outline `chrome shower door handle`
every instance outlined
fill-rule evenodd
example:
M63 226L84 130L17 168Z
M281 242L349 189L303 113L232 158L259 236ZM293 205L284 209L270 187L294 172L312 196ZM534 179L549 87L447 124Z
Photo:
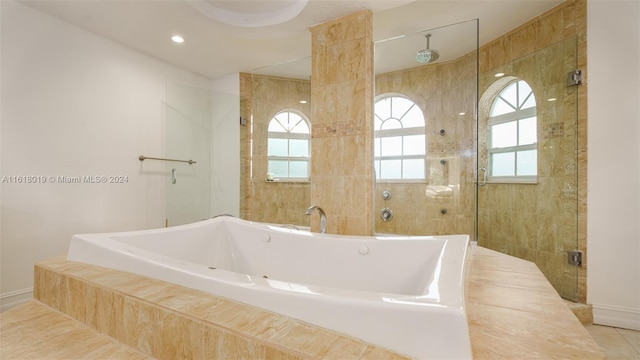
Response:
M482 186L486 185L486 168L482 167L480 168L478 168L478 180L477 182L478 186ZM482 177L480 177L480 172L482 172Z
M175 168L173 168L171 172L171 178L172 184L176 184L177 178L177 172Z

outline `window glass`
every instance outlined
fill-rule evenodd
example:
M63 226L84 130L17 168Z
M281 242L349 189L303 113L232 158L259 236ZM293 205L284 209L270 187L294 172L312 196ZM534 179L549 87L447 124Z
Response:
M286 132L286 130L282 125L280 122L272 120L269 124L268 131L271 132Z
M393 156L402 155L402 136L397 136L395 137L387 137L381 138L381 153L385 156Z
M425 168L424 164L425 164L423 159L404 159L403 162L403 179L423 179L424 177Z
M506 153L497 153L492 155L492 170L493 168L492 176L515 176L515 152L508 152Z
M376 102L374 106L375 118L376 121L375 126L376 129L379 129L382 121L391 118L391 97L385 98L380 100Z
M500 97L500 98L504 99L504 101L515 109L515 105L517 104L518 100L518 91L517 82L514 82L509 85L501 92Z
M403 137L403 155L425 155L425 135L408 135Z
M278 178L283 177L288 177L288 162L283 160L269 160L268 164L269 168L269 172L273 174L274 176Z
M528 176L537 175L537 150L530 150L526 151L521 151L517 153L517 176Z
M307 120L300 114L290 111L284 111L275 115L268 124L267 153L268 158L267 165L268 169L267 172L273 174L273 177L279 179L309 179L310 135L310 126Z
M535 101L532 106L530 100L535 99L532 95L532 89L525 81L521 81L516 83L518 87L518 94L519 92L518 101L518 109L524 109L535 105Z
M405 115L402 120L403 127L407 128L420 127L424 127L425 121L422 112L418 106L414 105Z
M509 122L507 123L499 124L491 127L491 148L502 148L516 146L517 144L517 122Z
M426 150L425 119L419 106L409 99L401 96L388 96L377 101L374 107L374 128L375 132L374 145L374 164L377 180L393 180L410 179L415 180L425 179L425 158Z
M308 161L290 161L290 177L296 178L300 178L307 177L308 175Z
M380 130L400 129L403 127L401 121L393 118L389 118L384 121L381 125Z
M489 128L489 180L497 180L501 177L509 177L505 181L529 181L537 177L537 123L535 97L531 88L524 80L517 80L504 87L492 104L490 115L488 120Z
M525 109L535 107L536 105L534 96L529 96L526 100L522 106L522 109Z
M380 175L382 179L401 179L401 164L402 166L401 160L382 160L380 163L380 169L381 167Z
M407 112L414 106L413 102L405 98L401 97L392 98L391 107L392 116L396 118L402 118L403 120Z
M518 129L518 145L522 145L533 144L537 142L537 119L538 118L534 117L519 120Z
M272 138L268 138L268 156L287 156L288 152L288 139Z
M491 115L492 116L496 116L501 115L512 112L513 111L513 107L512 107L504 100L500 98L497 98L494 103L492 108Z
M290 132L293 133L306 134L310 133L309 127L307 123L301 118L299 118L297 122L293 124Z
M289 156L294 157L308 157L309 153L309 140L303 139L289 139Z

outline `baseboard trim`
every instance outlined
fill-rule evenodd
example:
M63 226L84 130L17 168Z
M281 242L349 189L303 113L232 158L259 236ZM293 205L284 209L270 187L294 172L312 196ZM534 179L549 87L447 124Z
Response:
M2 294L0 294L0 312L4 312L4 311L17 306L32 299L33 299L33 287L29 287L31 288L27 288Z
M640 331L640 309L628 308L597 304L592 304L593 312L594 324L610 326Z

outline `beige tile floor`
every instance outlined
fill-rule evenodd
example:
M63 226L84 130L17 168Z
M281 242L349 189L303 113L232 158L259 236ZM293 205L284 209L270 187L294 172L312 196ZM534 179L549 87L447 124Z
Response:
M640 359L640 331L636 331L611 327L596 325L587 325L586 328L596 342L606 354L607 358L610 360L625 360Z
M63 315L35 302L21 306L25 311L20 312L18 308L0 314L0 355L0 359L5 360L13 359L22 360L26 358L37 359L43 358L54 359L70 358L74 350L85 358L124 358L129 359L138 358L143 359L145 356L128 348L105 335L99 334L94 329L88 329L84 326ZM627 360L640 359L640 331L636 331L596 325L584 326L599 346L603 349L609 360ZM20 346L24 341L15 341L14 336L37 338L41 341L38 346ZM51 326L40 326L44 323L49 323L54 320L57 324L68 323L68 327L60 326L66 330L53 335ZM38 326L27 329L19 329L15 327L28 326L29 322L25 322L23 316L38 318L37 322L30 323ZM92 337L90 342L97 346L94 352L87 353L86 349L87 337ZM54 346L63 340L67 343L64 347ZM47 346L45 344L53 345L53 349ZM56 353L56 349L65 353ZM81 338L76 338L81 333Z

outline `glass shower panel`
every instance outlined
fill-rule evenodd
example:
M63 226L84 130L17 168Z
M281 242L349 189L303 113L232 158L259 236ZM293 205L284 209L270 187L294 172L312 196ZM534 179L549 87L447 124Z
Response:
M578 243L577 152L578 86L567 84L568 73L577 69L577 38L573 37L541 49L506 63L495 66L484 65L479 79L478 138L479 167L495 171L491 175L510 175L511 179L493 179L489 177L485 186L481 181L478 187L478 245L534 262L563 298L576 301L578 294L578 267L568 264L568 252L577 249ZM518 144L535 147L502 154L490 154L487 148L496 135L495 126L488 126L488 120L493 104L500 105L496 97L501 90L513 85L518 80L524 80L531 88L536 100L535 104L525 102L522 108L530 108L535 105L535 118L527 118L519 120ZM517 182L517 174L529 177L526 183ZM498 156L512 156L510 160L501 161Z
M468 234L475 240L476 222L476 187L474 179L476 164L476 124L478 61L478 20L473 20L375 42L375 103L374 136L376 181L374 199L375 233L422 235ZM424 47L426 34L430 34L430 49L439 51L440 57L433 63L421 63L416 60L416 53ZM395 214L391 219L381 217L382 210L388 208Z
M271 65L253 70L250 78L245 80L249 85L244 98L247 102L243 113L249 120L249 125L243 128L244 134L245 165L243 172L242 216L249 220L261 222L288 224L305 227L309 225L310 217L304 213L311 204L311 183L309 179L310 169L313 159L309 159L311 146L311 141L300 134L312 133L314 119L311 116L311 56L283 63ZM286 137L269 136L269 132L279 132ZM309 121L310 128L302 118ZM290 130L288 135L285 129Z
M172 226L195 222L210 217L211 177L210 165L211 141L212 103L212 92L208 90L178 85L168 85L166 92L165 114L166 130L166 155L167 159L184 160L192 160L196 163L190 164L186 162L166 161L167 182L166 187L166 220L167 226Z

